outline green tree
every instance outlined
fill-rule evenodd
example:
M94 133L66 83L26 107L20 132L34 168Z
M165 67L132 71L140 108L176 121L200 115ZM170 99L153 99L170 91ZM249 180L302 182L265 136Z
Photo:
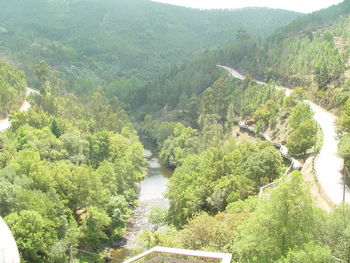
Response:
M51 123L51 132L58 138L60 137L62 133L56 121L56 119L53 119Z
M5 220L9 226L16 239L17 244L20 248L21 258L26 262L48 262L50 255L50 249L51 247L57 239L53 223L49 220L40 215L38 212L27 210L23 210L18 213L16 212L10 214L5 217Z
M99 132L92 135L87 138L89 143L90 150L89 150L91 163L94 167L98 167L101 162L108 159L109 158L111 153L110 150L110 143L111 135L109 132L103 131L104 132Z
M156 229L157 228L161 225L163 225L166 223L167 211L167 210L161 207L157 206L152 206L148 214L148 219L152 224L156 225Z
M183 246L189 249L200 250L208 250L230 252L232 251L232 245L236 237L238 226L244 222L249 217L249 213L244 212L235 214L227 213L220 213L214 216L211 216L206 213L203 213L190 220L187 225L184 226L184 229L180 231L179 235Z
M44 94L50 93L49 81L50 73L50 68L46 62L42 60L35 66L35 74L38 79L41 86L42 92Z
M350 135L348 134L340 138L340 140L338 144L338 153L340 157L344 159L346 167L350 167Z
M96 246L101 246L108 238L105 232L107 228L111 222L111 218L106 214L106 212L96 207L92 206L87 208L86 221L85 219L84 224L82 228L83 230L83 236L84 234L83 240L89 244L93 244Z
M332 255L346 262L350 262L350 207L348 204L344 204L337 207L331 214L326 217L326 219L320 228L319 239L322 243L330 248L332 252Z
M175 167L183 162L184 159L189 155L194 152L195 148L194 146L196 139L198 135L197 131L189 127L185 127L182 123L178 123L174 129L173 135L169 137L164 143L160 153L160 157L165 160L166 164L171 167Z
M22 104L25 97L27 84L25 77L24 72L18 70L12 67L1 61L0 62L0 72L1 76L0 83L0 112L1 118L5 117L9 113L14 110L18 110L20 104Z
M298 125L300 126L293 131L291 133L288 137L286 146L289 150L289 153L293 155L305 155L310 148L315 145L316 131L317 131L316 122L312 120L305 120Z
M233 104L230 104L227 111L226 120L227 120L226 123L226 128L229 132L231 128L232 128L234 120L235 115L234 111L234 107Z
M304 244L314 240L315 220L315 210L309 190L302 178L300 172L296 171L278 182L276 187L269 192L269 197L264 200L258 205L257 209L248 220L239 227L239 234L234 246L234 254L240 262L262 262L260 263L274 262L282 257L286 257L290 250L296 249Z
M280 263L307 263L305 262L312 263L328 263L333 261L333 257L332 259L330 248L311 243L306 243L303 248L292 250L288 252L287 256L277 262Z
M304 121L312 119L313 115L313 113L309 104L305 103L299 103L293 108L290 115L288 119L288 123L291 129L295 129L299 127L300 124Z
M274 118L276 118L278 111L278 106L275 102L271 100L267 100L264 104L263 106L254 112L253 117L256 123L257 123L257 127L258 131L262 131L266 128L269 123L271 124ZM271 127L269 128L273 128L275 127Z
M339 117L338 116L337 123L338 127L340 132L349 132L350 130L350 99L347 99L344 106L343 107Z
M251 179L256 181L258 190L262 186L271 182L276 179L281 175L282 171L282 159L280 154L276 150L271 147L266 147L266 148L250 156L249 157L246 162L245 165L246 176Z
M294 87L290 95L285 97L284 102L284 106L288 108L287 109L293 108L298 104L303 102L307 97L307 96L303 88L301 87Z

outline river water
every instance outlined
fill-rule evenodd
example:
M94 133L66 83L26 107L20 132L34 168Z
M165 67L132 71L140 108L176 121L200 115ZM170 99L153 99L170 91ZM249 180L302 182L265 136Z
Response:
M171 175L172 171L164 166L159 159L156 149L153 149L150 145L145 145L151 150L145 149L144 156L147 160L147 166L148 170L147 175L140 184L140 191L138 200L139 204L134 211L133 215L130 219L124 238L127 243L120 249L111 250L112 256L114 258L118 258L123 259L131 255L133 249L141 248L137 241L137 234L146 229L153 229L154 226L148 221L147 217L148 213L152 206L159 206L165 208L169 208L169 201L164 196L167 186L168 179ZM115 260L111 262L120 262L120 260Z

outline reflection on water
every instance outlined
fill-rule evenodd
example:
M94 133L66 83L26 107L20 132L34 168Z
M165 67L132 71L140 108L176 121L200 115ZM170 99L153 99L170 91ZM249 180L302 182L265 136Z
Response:
M148 168L152 169L156 169L161 167L161 163L160 165L158 158L154 157L155 158L150 159L147 163ZM154 174L150 171L149 170L149 175L153 176L152 175ZM156 170L155 172L157 172Z
M151 157L152 156L152 152L150 150L146 149L144 151L144 157L147 158Z
M148 159L147 163L148 171L147 175L143 181L141 182L140 189L139 202L142 203L148 202L151 203L158 203L162 206L168 207L168 200L163 197L165 193L167 188L167 184L168 180L167 175L169 174L169 170L162 166L157 156L153 156L152 151L145 149L144 156Z
M168 179L166 178L161 174L154 174L154 175L146 177L141 183L141 187L140 191L139 200L141 202L146 202L155 199L163 199L165 191L166 191Z
M128 227L124 237L126 240L126 244L124 247L109 251L112 253L112 257L119 258L126 258L131 256L131 250L139 247L136 241L136 237L139 232L146 229L152 229L154 226L147 220L147 214L152 206L160 206L165 208L169 208L169 201L163 197L167 187L168 179L171 175L172 171L161 164L157 155L152 153L152 151L145 149L144 153L144 157L147 158L147 163L148 171L147 175L140 184L139 205L134 211L132 217L129 221ZM118 261L112 261L113 263Z

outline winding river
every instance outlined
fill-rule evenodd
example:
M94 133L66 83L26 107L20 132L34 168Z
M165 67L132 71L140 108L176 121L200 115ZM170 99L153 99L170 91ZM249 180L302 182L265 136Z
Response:
M144 156L147 160L147 166L148 170L147 175L141 183L140 186L140 191L138 200L139 206L134 210L133 215L130 219L128 227L124 236L125 244L119 249L111 250L112 256L114 258L118 258L123 259L131 255L131 251L140 247L136 240L138 232L148 229L152 230L154 226L148 221L147 217L148 213L152 206L159 206L165 208L169 208L169 201L164 196L167 186L168 179L171 175L173 171L165 167L160 161L155 147L146 143L145 146ZM119 262L121 261L115 260L111 262Z

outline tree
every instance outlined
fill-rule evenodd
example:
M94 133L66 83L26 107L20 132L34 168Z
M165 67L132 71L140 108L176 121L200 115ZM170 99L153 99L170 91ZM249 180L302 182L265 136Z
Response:
M87 138L89 143L90 151L89 149L90 157L90 161L93 166L94 167L98 167L101 162L108 159L109 158L111 153L110 150L111 144L110 146L111 133L104 131L103 132L99 132L92 135Z
M245 169L247 177L253 180L257 183L257 190L262 186L271 182L280 176L282 172L281 167L282 169L282 159L280 153L271 147L267 147L261 151L251 155L248 159L245 164L246 169Z
M340 157L344 159L346 167L350 167L350 134L347 134L340 138L340 140L338 144L338 153Z
M179 237L179 232L175 228L168 226L166 226L166 227L154 232L149 230L145 230L140 232L137 236L137 241L144 247L148 249L150 249L156 246L173 247L182 247L181 241Z
M57 239L54 227L51 221L47 219L42 216L37 212L28 210L23 210L21 211L12 213L5 217L5 221L6 221L16 239L17 245L19 246L22 259L26 262L47 262L50 256L50 249L51 247Z
M346 262L350 262L350 207L347 203L339 206L330 214L326 218L320 228L319 239L322 243L330 248L332 252L332 255Z
M60 139L62 141L64 149L66 150L68 154L68 158L71 162L79 165L85 163L83 164L87 164L89 160L90 156L89 147L89 143L86 139L82 138L81 134L78 132L74 132L76 133L66 133L61 136Z
M157 140L157 144L161 147L166 139L170 136L173 135L175 127L177 126L177 123L175 122L161 122L157 128L156 135Z
M106 214L106 212L94 206L92 206L87 208L87 212L86 219L82 228L83 228L84 240L88 244L93 244L96 246L101 246L108 238L105 231L111 222L111 218Z
M48 84L49 78L50 69L48 65L45 61L41 60L35 67L35 74L36 76L39 80L42 90L43 94L44 92L45 94L51 92L46 88L48 88Z
M290 250L287 255L287 256L279 260L277 263L328 263L333 261L330 250L328 247L315 244L311 243L308 243L303 246L303 248L299 248L294 250Z
M278 105L272 100L267 100L259 109L254 112L253 117L256 123L257 123L257 127L258 131L260 131L264 130L269 123L271 124L273 119L276 118L278 111ZM273 128L275 127L270 127Z
M325 61L321 61L316 65L315 70L315 79L317 84L320 89L325 89L327 85L331 82L331 73L327 65L327 62Z
M299 126L303 121L312 119L313 115L313 113L309 104L305 103L299 103L293 108L290 115L288 119L288 123L291 129L295 129L299 127Z
M0 117L2 118L11 112L10 111L16 110L20 107L18 105L22 103L25 97L25 92L27 85L25 77L24 72L18 70L12 67L1 61L0 62L0 73L1 77L0 82Z
M350 132L350 99L347 99L344 106L343 107L340 115L337 120L337 122L338 128L340 132Z
M158 228L160 225L164 225L166 223L167 211L166 209L158 206L152 206L148 214L148 220Z
M238 226L244 222L249 217L249 213L243 212L241 213L220 213L214 216L211 216L206 213L202 213L196 217L192 218L179 234L183 246L189 249L200 250L206 250L230 252L232 251L232 245L236 237Z
M251 38L250 36L245 29L241 28L240 27L237 31L235 36L237 37L235 38L241 41L245 41L250 39Z
M317 131L316 122L312 120L306 120L302 122L301 122L298 128L295 129L288 137L287 141L287 145L286 145L289 150L290 155L305 155L308 150L313 146L315 145L316 131Z
M26 124L35 128L41 129L41 128L49 126L51 122L50 117L50 115L43 111L36 109L31 108L28 112L14 112L12 115L12 130L16 130L20 127L25 125Z
M309 190L302 178L300 172L296 171L278 182L276 187L269 192L269 197L261 201L256 210L248 220L239 227L239 232L238 237L234 245L234 254L240 262L254 262L265 263L274 262L282 257L285 257L291 249L296 249L314 239L315 221L315 210Z
M179 123L175 126L174 131L172 136L168 137L164 143L160 153L160 157L165 160L166 164L170 167L175 167L183 162L183 161L189 154L193 153L195 149L194 144L198 135L196 130L189 127L185 127L183 124Z
M239 200L243 200L256 191L260 178L256 178L252 175L248 178L247 168L248 164L256 160L256 153L271 152L266 159L264 153L263 156L259 156L260 160L254 170L258 176L265 178L278 176L281 168L281 158L276 150L271 148L266 148L266 142L258 146L250 143L243 143L237 146L233 141L224 146L212 147L200 154L194 155L189 155L185 160L182 165L177 168L169 181L167 195L170 201L170 206L168 214L169 221L177 227L181 227L183 225L198 212L205 211L212 215L224 210L228 204Z
M197 147L203 150L209 148L207 147L216 146L223 142L221 141L223 134L223 127L219 122L219 116L215 114L201 114L198 121L201 129L201 144Z
M226 116L226 127L227 131L230 131L233 125L235 115L234 111L234 107L232 103L231 103L228 108Z
M303 88L301 87L294 87L290 95L285 97L284 102L284 106L288 108L286 109L293 108L298 104L303 102L307 97L305 92Z
M60 129L56 121L56 119L53 119L51 123L51 131L58 139L61 135L62 134Z

